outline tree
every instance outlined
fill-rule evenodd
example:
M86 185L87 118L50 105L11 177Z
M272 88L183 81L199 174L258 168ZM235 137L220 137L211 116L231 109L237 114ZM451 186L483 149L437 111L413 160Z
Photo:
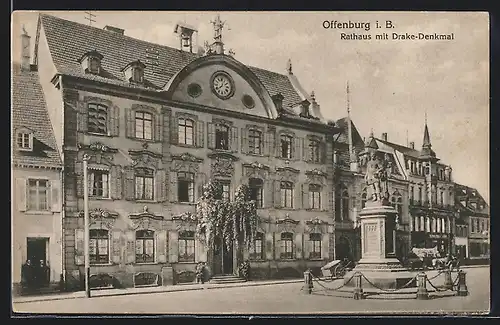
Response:
M198 222L196 232L199 239L208 247L212 247L216 238L224 240L226 250L231 249L233 242L238 250L242 246L250 247L254 241L255 237L258 220L257 211L255 201L250 200L249 191L247 185L240 185L236 190L234 201L219 199L222 190L216 181L209 181L203 188L203 192L201 197L197 204L196 213Z

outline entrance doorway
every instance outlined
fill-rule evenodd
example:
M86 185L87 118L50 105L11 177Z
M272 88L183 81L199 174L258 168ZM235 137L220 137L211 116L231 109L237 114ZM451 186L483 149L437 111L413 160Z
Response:
M336 247L336 259L339 260L347 259L351 261L354 261L354 256L352 246L350 240L344 236L341 236L338 241Z
M28 286L36 288L49 285L50 280L50 270L48 264L48 253L47 253L49 238L35 238L27 237L27 263L23 267L23 277Z
M213 269L215 275L229 275L233 274L233 257L234 259L233 250L233 246L228 247L224 241L217 238L214 243L214 252Z

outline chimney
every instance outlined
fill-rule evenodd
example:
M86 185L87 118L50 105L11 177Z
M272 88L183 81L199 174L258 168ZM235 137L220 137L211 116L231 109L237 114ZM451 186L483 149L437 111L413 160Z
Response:
M384 132L384 134L383 132L381 137L383 141L387 141L387 133Z
M21 38L21 47L22 45L21 52L21 70L24 71L30 71L30 60L31 62L30 53L30 39L31 39L23 25L23 28Z
M412 149L415 149L415 141L414 143L413 141L409 143L409 147Z
M107 24L104 28L104 30L112 32L117 34L124 35L124 29L123 29L108 25Z

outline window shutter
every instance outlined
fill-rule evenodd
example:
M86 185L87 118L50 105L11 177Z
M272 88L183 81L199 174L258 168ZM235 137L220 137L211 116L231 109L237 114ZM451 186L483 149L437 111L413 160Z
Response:
M131 264L135 263L135 253L136 255L135 248L135 231L131 230L130 230L126 232L127 245L126 243L126 262L127 264Z
M293 188L293 208L296 209L301 209L302 207L301 203L302 201L302 195L301 186L300 184L296 184Z
M178 119L172 115L171 114L170 123L170 136L171 144L178 144L179 139L178 132Z
M270 232L265 234L265 254L266 260L273 260L273 246L274 248L273 241L274 237L272 232Z
M199 148L203 148L204 146L204 122L202 121L196 121L196 146Z
M248 153L248 131L246 128L242 128L241 131L241 153Z
M281 192L280 181L278 180L274 180L274 207L277 208L281 208Z
M294 242L295 254L296 259L302 259L303 257L303 237L302 233L296 233Z
M167 231L165 230L160 230L155 233L156 239L155 243L156 249L156 259L157 263L166 263L167 261L166 253L167 241Z
M321 191L320 204L322 212L323 211L328 211L329 209L329 199L328 201L329 195L329 191L327 186L322 186Z
M263 203L265 208L272 208L273 204L274 187L273 180L267 179L264 180L263 197Z
M236 127L231 127L231 146L230 148L232 152L238 152L238 146L239 148L238 139L238 128Z
M124 189L125 199L128 200L133 200L135 199L134 170L133 168L129 166L124 169Z
M178 261L178 232L176 231L170 231L169 234L169 242L168 240L169 246L168 244L169 250L168 248L169 256L169 262L172 263L177 263Z
M107 124L108 130L108 134L112 136L119 136L119 107L115 106L116 105L111 105L108 109L108 126Z
M311 158L310 156L309 143L310 140L306 139L302 139L302 144L303 160L307 162L309 162Z
M112 246L110 250L111 254L111 262L114 264L120 264L121 260L121 246L122 248L121 242L121 238L122 232L119 230L113 230L112 233L112 239L111 237L112 242Z
M110 167L110 195L111 199L113 199L118 200L122 198L122 177L121 166L115 165L114 165Z
M170 185L170 201L173 202L177 202L178 200L178 189L177 172L173 171L171 171L169 175L170 175L169 179Z
M60 181L58 180L51 180L50 183L50 200L51 208L52 212L60 212L61 210L61 202L60 197L61 193L60 188Z
M329 235L327 234L322 234L321 249L321 255L322 259L329 259Z
M265 132L264 135L264 152L265 156L274 156L275 150L275 134L272 132Z
M303 209L308 209L310 208L309 199L309 184L303 184L301 185L302 189L302 205Z
M163 170L157 170L156 173L155 177L156 193L154 193L157 202L165 202L166 200L166 192L167 194L166 185L166 174L165 170L161 169Z
M280 158L281 158L282 148L281 141L281 137L280 135L276 135L276 136L273 142L274 142L275 149L274 151L275 157ZM292 150L291 147L290 149Z
M207 123L207 145L208 149L214 149L215 147L215 124L213 123Z
M162 115L156 114L154 114L154 118L155 124L154 128L155 140L159 142L162 142L163 140L163 119Z
M294 148L293 146L292 159L295 160L300 160L302 157L302 153L301 149L302 145L302 139L297 137L294 137L293 142Z
M88 130L88 117L87 106L83 103L78 101L77 106L77 127L78 131L83 132L87 132Z
M327 160L327 149L326 142L322 141L320 143L320 162L324 164Z
M75 229L75 264L78 265L84 265L84 229Z
M135 138L135 119L134 112L131 108L127 108L125 109L126 115L126 136L129 138Z
M197 172L195 181L195 185L197 188L197 199L201 198L201 197L203 193L203 186L205 185L206 179L206 175L203 173L198 173Z
M18 210L21 211L26 211L27 209L27 180L24 178L16 178L16 184L17 194L16 198Z
M275 245L274 254L275 252L274 256L276 260L278 260L280 259L281 247L281 233L277 232L275 233L274 234L274 243Z
M306 233L308 234L304 234L304 250L303 248L304 254L304 259L310 259L310 253L312 250L312 241L310 241L310 237L309 236L310 234Z
M76 183L75 181L76 187L76 193L77 197L82 198L83 198L84 194L84 180L83 167L82 170L80 173L75 174L76 178ZM78 164L82 164L84 163L80 163Z

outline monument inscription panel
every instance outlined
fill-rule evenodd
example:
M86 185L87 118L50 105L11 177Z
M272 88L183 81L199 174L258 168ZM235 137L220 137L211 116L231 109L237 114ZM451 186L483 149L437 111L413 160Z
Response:
M368 254L376 252L379 242L379 237L377 233L377 223L366 223L364 226L364 233L365 237L364 246L364 250L365 254Z

